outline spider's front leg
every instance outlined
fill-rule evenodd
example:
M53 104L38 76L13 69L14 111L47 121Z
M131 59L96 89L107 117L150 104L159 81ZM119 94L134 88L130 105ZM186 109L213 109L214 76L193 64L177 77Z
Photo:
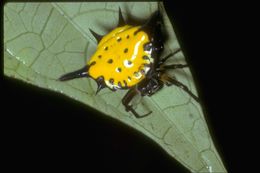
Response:
M172 53L171 53L165 57L160 60L157 66L158 68L159 69L163 71L167 69L175 69L188 67L188 65L186 64L176 64L164 65L165 61L166 61L171 57L175 55L182 50L180 48L176 50Z
M195 100L198 102L200 102L200 99L190 91L188 87L182 83L177 80L173 78L168 76L167 74L163 74L162 76L161 74L161 81L163 81L167 86L174 85L182 89L187 93Z
M158 66L159 66L165 63L165 61L166 61L171 57L172 57L177 54L177 53L181 51L181 49L179 48L173 52L169 54L165 57L160 60L159 59Z
M148 113L144 115L141 115L136 112L133 108L132 105L129 104L133 98L135 96L139 94L139 92L136 88L133 88L129 89L125 96L124 96L122 100L122 104L124 105L127 112L130 111L133 113L136 118L142 118L147 116L153 112L151 111Z
M165 65L164 64L163 69L175 69L188 67L188 65L186 64L173 64L169 65Z

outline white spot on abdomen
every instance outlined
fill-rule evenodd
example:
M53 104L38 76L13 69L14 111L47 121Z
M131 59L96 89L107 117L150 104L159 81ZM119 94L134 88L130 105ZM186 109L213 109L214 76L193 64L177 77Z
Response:
M124 60L124 62L123 62L125 67L128 68L134 67L133 66L134 64L133 63L129 63L129 61L128 60Z

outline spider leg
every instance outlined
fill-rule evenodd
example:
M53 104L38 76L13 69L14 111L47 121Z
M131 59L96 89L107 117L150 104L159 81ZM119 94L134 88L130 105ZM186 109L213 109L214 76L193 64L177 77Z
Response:
M130 102L133 98L135 96L138 94L139 94L139 93L136 88L133 88L129 90L128 91L125 96L124 96L122 100L122 104L124 105L127 112L130 111L133 113L136 118L142 118L147 116L153 112L151 111L146 114L142 115L141 115L136 112L133 108L132 105L129 104Z
M179 48L178 49L168 55L160 60L158 64L159 65L163 64L165 61L176 54L182 50Z
M186 64L172 64L170 65L166 65L162 67L165 69L171 69L184 68L189 66Z
M180 82L173 78L168 76L169 75L163 74L161 77L161 79L167 86L174 85L182 89L187 93L195 100L198 102L200 102L200 99L189 90L188 87Z

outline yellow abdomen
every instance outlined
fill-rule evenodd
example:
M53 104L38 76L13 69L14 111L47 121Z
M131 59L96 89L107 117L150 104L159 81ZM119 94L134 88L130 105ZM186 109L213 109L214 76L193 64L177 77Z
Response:
M151 57L151 51L144 51L144 45L150 42L148 35L143 31L139 30L140 26L134 27L128 25L122 26L124 27L119 27L113 30L108 34L102 38L97 47L97 49L87 64L90 65L89 74L93 79L97 79L98 77L103 76L106 84L109 88L114 89L127 88L131 87L135 85L145 78L145 76L150 69L150 66L153 61Z

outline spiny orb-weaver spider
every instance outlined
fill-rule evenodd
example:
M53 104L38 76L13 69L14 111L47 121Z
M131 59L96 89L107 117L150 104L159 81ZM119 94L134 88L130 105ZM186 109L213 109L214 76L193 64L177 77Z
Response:
M106 35L102 36L89 29L98 42L96 51L84 67L79 70L65 74L58 79L61 81L67 81L76 78L89 77L93 79L97 82L97 90L96 94L102 89L106 87L114 91L121 89L129 89L125 96L123 97L122 102L126 110L132 112L137 119L149 115L151 111L144 115L139 115L135 110L130 103L134 96L139 94L142 96L151 96L164 86L164 84L168 86L173 85L179 87L189 94L194 99L199 102L199 98L190 91L187 86L186 86L174 78L169 76L165 72L170 69L174 69L188 67L187 64L177 64L165 65L166 60L180 51L179 49L165 57L160 59L160 55L164 48L161 29L162 23L161 15L159 11L154 12L148 21L140 26L134 26L126 24L119 7L119 19L118 26Z

